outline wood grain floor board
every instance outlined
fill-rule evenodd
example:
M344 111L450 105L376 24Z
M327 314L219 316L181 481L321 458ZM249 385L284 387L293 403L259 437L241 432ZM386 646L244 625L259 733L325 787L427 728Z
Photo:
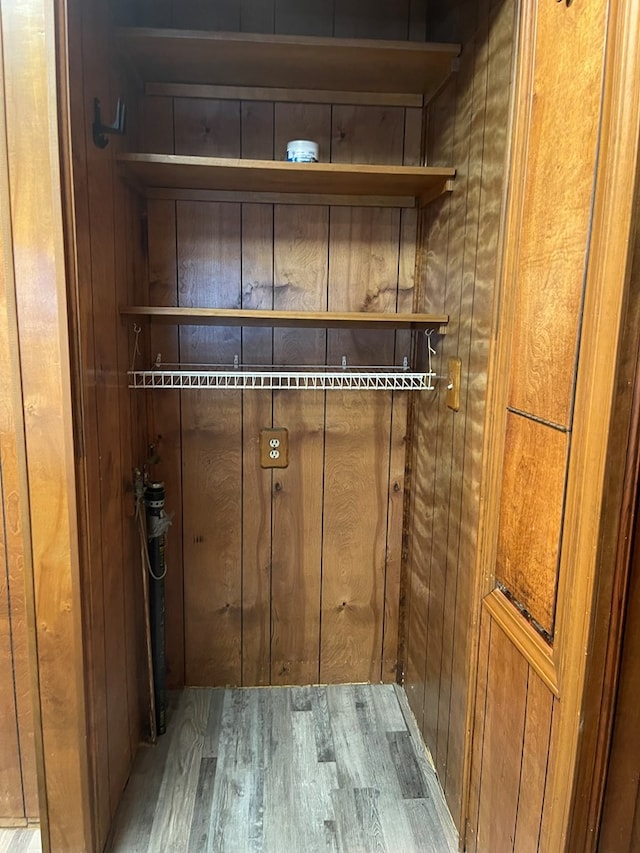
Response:
M215 688L210 690L210 696L209 715L203 748L203 759L208 758L217 758L218 752L218 746L220 738L220 730L222 722L222 715L225 692L224 688Z
M429 811L434 810L436 816L433 821L433 826L437 827L435 838L439 844L444 845L448 843L451 850L457 849L458 839L458 834L444 797L439 795L440 788L433 759L421 736L418 724L409 704L408 698L403 688L396 684L394 688L397 701L403 715L407 728L410 733L417 761L426 780L430 794L428 805ZM419 801L405 801L404 807L410 816L417 810ZM430 847L424 848L429 853ZM424 827L425 833L429 827ZM435 790L438 795L433 795ZM439 833L443 834L442 838Z
M391 755L396 771L404 799L424 799L427 795L426 781L420 769L409 732L386 732Z
M400 732L407 731L408 728L393 685L389 685L389 688L380 691L377 686L372 688L371 692L371 696L379 727L386 732ZM401 691L404 697L404 691Z
M332 792L336 812L339 817L336 822L338 850L351 853L358 851L376 851L376 853L386 853L394 848L389 848L386 842L378 805L380 790L373 788L355 788L344 791L340 790Z
M326 688L322 687L315 689L312 698L311 705L317 754L317 761L320 763L336 761L335 747L328 704Z
M42 849L41 842L40 830L36 828L22 828L18 829L0 829L0 853L41 853Z
M189 836L200 772L200 765L209 712L211 694L210 690L189 690L182 694L175 718L173 738L168 751L163 779L158 796L157 806L149 840L149 851L157 851L183 853Z
M201 759L197 791L190 831L188 849L188 853L198 853L207 847L210 823L213 806L213 795L217 762L217 758L206 758Z
M421 742L403 690L392 685L359 685L185 690L166 734L155 750L146 749L138 758L118 812L110 853L163 850L211 853L369 853L453 853L457 848L457 837L434 771ZM156 776L162 776L161 784L140 785L134 780L154 777L147 765L154 755L158 757ZM138 809L143 816L136 838L130 822ZM157 813L151 822L144 816L150 807Z
M158 801L158 797L163 780L167 758L176 730L173 724L177 710L179 694L171 692L167 714L168 733L159 739L155 747L144 745L139 748L134 765L118 810L117 818L111 830L111 845L114 850L126 850L130 853L146 853L149 849L149 838L153 824Z

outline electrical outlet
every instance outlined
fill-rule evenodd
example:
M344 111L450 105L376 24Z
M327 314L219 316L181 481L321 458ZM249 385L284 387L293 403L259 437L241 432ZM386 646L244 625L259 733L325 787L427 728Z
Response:
M273 428L260 430L260 463L262 468L286 468L288 465L288 430L285 428Z

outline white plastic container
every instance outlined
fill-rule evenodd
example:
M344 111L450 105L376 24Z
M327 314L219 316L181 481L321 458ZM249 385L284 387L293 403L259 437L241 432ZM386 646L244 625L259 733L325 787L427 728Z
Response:
M318 162L318 153L319 149L317 143L311 140L292 140L287 143L287 162L303 163Z

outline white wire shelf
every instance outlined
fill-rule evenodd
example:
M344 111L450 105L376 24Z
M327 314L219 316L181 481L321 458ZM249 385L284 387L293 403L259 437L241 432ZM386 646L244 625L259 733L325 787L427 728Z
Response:
M278 369L252 366L224 367L179 367L175 365L160 365L151 370L129 370L129 389L209 389L216 388L242 390L247 389L282 390L286 389L305 390L351 390L434 390L433 380L437 377L431 372L415 372L406 367L380 367L363 369L350 367L302 367Z

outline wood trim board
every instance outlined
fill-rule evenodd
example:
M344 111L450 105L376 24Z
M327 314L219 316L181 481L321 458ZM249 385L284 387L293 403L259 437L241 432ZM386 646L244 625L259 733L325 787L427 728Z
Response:
M559 697L558 677L553 656L553 649L498 588L483 599L483 606L520 652L525 659L536 672L554 696Z

